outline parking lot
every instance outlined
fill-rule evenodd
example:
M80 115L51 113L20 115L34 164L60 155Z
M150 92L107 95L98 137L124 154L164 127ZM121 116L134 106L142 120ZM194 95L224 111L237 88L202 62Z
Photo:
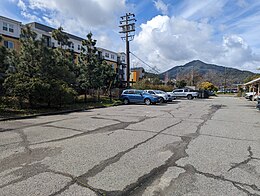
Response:
M12 196L24 195L28 196L41 195L73 195L77 196L84 195L144 195L148 196L167 195L189 195L212 196L229 195L233 196L260 195L260 112L255 109L255 104L242 98L230 97L215 97L210 99L176 100L167 104L148 105L140 104L119 106L63 115L47 116L29 119L0 122L0 195Z

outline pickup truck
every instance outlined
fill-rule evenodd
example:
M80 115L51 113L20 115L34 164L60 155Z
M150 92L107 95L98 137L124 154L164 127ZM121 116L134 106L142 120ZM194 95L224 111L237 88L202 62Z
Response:
M198 96L198 92L192 91L194 90L183 88L185 89L176 89L171 92L166 92L172 95L170 96L173 96L177 98L184 97L185 97L190 100L193 99L193 98Z

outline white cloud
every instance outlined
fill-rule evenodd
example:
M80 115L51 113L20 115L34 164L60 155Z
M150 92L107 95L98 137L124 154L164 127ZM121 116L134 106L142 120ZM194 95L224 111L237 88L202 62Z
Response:
M79 36L84 37L92 30L93 34L98 36L103 39L97 44L113 49L115 47L111 47L113 41L108 41L110 37L115 35L119 30L119 16L122 14L118 12L122 12L125 13L126 8L126 4L125 0L72 0L31 0L19 0L18 5L21 10L21 15L30 20L30 22L35 21L42 22L55 28L62 26L65 31ZM120 42L120 35L117 35L118 39L118 42Z
M162 0L155 0L154 3L155 6L157 10L162 12L162 14L166 14L164 15L168 14L168 9L169 5L165 4Z
M252 50L245 40L239 36L234 34L235 35L224 36L222 41L214 41L214 27L206 22L196 22L181 18L162 16L157 16L146 23L141 25L141 32L136 37L135 42L136 54L145 59L151 65L155 65L162 71L164 71L175 66L183 64L193 60L198 59L210 63L214 63L231 67L242 68L246 68L254 71L257 66L258 60L257 62L258 56L252 52Z
M32 21L41 21L37 16L29 13L25 11L23 11L22 10L21 15L28 19Z
M29 7L33 10L38 9L44 12L49 12L52 14L51 17L54 18L60 22L65 23L69 19L74 19L75 27L80 24L82 25L96 27L105 27L106 25L113 26L112 20L117 16L118 10L125 10L125 0L109 0L111 1L103 0L72 0L74 1L68 0L47 0L49 1L43 0L29 0Z
M27 9L26 5L25 4L22 0L19 0L17 5L22 11L26 11Z
M223 12L223 8L226 4L229 1L227 0L218 0L204 1L200 1L188 0L183 3L183 11L181 14L182 17L186 18L190 18L194 17L198 19L198 18L213 17L213 18L217 16L221 13Z
M167 4L165 0L141 1L136 4L131 4L126 0L36 0L5 0L16 4L21 10L21 14L27 19L27 22L36 21L55 27L61 26L68 32L83 37L90 31L94 33L94 38L98 40L98 46L117 51L124 50L124 44L120 39L118 23L119 23L119 17L130 10L136 13L138 21L145 21L140 28L137 22L137 30L138 32L134 42L131 42L131 50L138 56L145 60L152 66L156 65L163 71L177 65L183 64L195 59L199 59L206 62L219 64L241 68L246 68L254 71L260 58L255 52L260 52L260 43L258 38L259 27L259 13L255 9L260 6L259 0L252 0L249 5L248 0L237 0L232 3L228 0L220 0L202 1L186 0ZM157 16L147 21L147 16L154 13L149 10L149 14L143 14L144 9L152 4L164 16ZM173 12L174 17L166 16Z

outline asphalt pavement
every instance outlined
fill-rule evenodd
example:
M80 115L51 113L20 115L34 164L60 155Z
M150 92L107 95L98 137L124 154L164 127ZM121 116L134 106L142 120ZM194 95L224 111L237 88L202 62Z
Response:
M235 196L260 195L260 112L255 109L255 104L242 98L230 97L216 97L209 99L177 100L167 104L149 105L126 105L51 116L40 116L35 118L0 122L0 196L53 196L57 195L66 196L87 196L104 195L109 196L126 195L165 196Z

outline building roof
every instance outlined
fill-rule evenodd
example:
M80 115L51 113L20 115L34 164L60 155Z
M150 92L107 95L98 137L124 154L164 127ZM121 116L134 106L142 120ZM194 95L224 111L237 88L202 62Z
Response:
M97 46L97 50L102 52L103 51L104 51L116 54L117 56L118 53L104 48L98 47Z
M245 86L258 82L260 83L260 77L256 79L255 79L244 84Z
M32 26L37 29L47 32L51 32L56 29L36 22L35 22L27 24L31 26ZM68 33L66 33L70 39L72 39L77 40L81 42L81 41L85 39L82 38Z
M21 22L8 18L0 15L0 19L7 20L8 20L15 23L20 24L21 24Z
M134 67L136 68L131 68L131 71L141 71L139 70L143 71L145 69L142 67Z

